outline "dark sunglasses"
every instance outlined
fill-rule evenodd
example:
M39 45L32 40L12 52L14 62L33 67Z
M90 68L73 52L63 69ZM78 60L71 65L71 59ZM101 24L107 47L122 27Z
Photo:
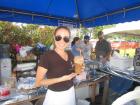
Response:
M58 41L60 41L62 38L64 41L64 42L68 43L70 39L69 37L65 36L63 37L59 35L57 35L56 37L55 35L55 40Z

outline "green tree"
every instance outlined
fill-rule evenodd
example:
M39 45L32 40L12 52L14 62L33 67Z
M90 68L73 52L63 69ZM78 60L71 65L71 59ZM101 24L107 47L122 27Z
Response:
M82 40L85 35L89 35L92 39L96 39L97 37L98 32L104 30L102 29L110 28L116 25L106 25L104 26L99 26L91 28L87 28L81 27L80 28L77 32L77 34L76 35L80 37ZM78 34L80 33L80 35ZM79 31L80 29L80 32Z
M21 26L13 25L12 23L8 22L1 22L0 20L0 43L9 43L9 44L14 42L15 43L21 44L22 45L26 45L31 44L31 40L33 45L34 45L38 42L40 42L46 45L46 46L50 46L53 42L53 37L52 37L54 29L54 27L49 27L47 26L43 28L40 28L40 26L31 24L26 25L22 25L21 23Z

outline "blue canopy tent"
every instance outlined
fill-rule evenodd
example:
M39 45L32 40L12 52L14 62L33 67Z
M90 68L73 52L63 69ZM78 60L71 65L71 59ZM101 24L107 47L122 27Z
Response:
M138 20L140 19L140 0L0 0L0 20L3 21L20 22L27 23L40 24L56 26L64 22L65 23L72 24L78 28L80 24L85 27L91 27L103 25L120 23L121 22L125 22L129 21Z
M20 22L24 23L41 24L45 25L58 26L64 23L65 24L71 24L75 27L79 27L81 25L86 28L104 25L113 24L131 21L140 20L140 0L0 0L0 19L1 21ZM122 88L119 88L120 90L122 93ZM117 82L113 82L111 83L115 83ZM129 84L131 84L130 81ZM119 87L119 83L118 86Z

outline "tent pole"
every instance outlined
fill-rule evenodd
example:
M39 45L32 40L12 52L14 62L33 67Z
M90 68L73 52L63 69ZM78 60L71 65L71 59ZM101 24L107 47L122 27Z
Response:
M80 18L79 14L78 3L77 2L79 1L75 0L76 10L76 17L78 21L79 22L80 22Z
M0 12L8 12L14 14L20 14L24 15L35 16L33 17L37 16L50 19L63 20L61 21L73 22L73 23L78 21L75 19L67 19L62 17L61 19L61 17L57 17L46 15L42 15L34 13L30 13L21 11L17 11L12 9L13 10L0 9Z

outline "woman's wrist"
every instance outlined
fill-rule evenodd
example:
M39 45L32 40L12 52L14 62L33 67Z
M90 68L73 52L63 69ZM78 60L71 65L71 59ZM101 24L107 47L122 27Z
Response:
M57 79L57 82L61 82L65 81L63 77L64 76L60 77Z

